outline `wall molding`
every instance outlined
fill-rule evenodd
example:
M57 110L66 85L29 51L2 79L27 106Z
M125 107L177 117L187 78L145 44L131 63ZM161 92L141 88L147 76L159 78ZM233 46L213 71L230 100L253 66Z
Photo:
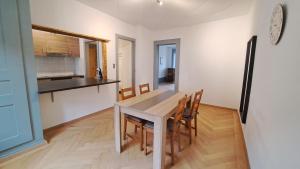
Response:
M200 105L209 106L217 108L225 109L238 112L238 110L239 109L226 107L214 105L205 103L200 103Z
M38 143L34 145L23 151L21 151L17 153L10 156L5 157L0 159L0 169L3 165L4 166L27 155L29 155L38 151L47 147L48 145L48 143L44 140L42 140L41 143Z

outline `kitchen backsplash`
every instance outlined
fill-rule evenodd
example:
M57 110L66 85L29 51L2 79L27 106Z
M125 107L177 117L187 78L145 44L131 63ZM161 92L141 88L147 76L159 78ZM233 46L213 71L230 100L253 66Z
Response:
M46 74L48 75L55 74L75 74L78 67L76 64L80 63L79 62L75 60L80 58L69 57L65 57L57 56L59 57L52 56L50 57L36 57L36 65L38 76L42 76Z

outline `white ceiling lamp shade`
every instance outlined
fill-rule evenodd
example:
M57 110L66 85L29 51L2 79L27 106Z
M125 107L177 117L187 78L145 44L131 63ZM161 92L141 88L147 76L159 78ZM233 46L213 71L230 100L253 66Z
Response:
M157 0L157 4L160 6L164 5L163 4L163 0Z

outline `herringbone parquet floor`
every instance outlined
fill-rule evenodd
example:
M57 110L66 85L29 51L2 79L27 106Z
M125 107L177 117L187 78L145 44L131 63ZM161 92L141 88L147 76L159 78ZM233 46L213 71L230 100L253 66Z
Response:
M125 151L120 154L115 153L114 147L113 118L113 109L109 109L65 127L60 128L47 133L46 137L50 144L39 150L32 153L28 153L3 165L0 164L0 169L152 169L152 154L145 156L139 149L139 145L138 140L134 140L128 139L125 143ZM175 165L171 167L168 164L167 168L178 169L248 169L248 163L246 155L241 131L236 112L230 110L208 106L201 105L200 110L200 115L198 121L198 136L193 138L193 142L191 146L187 145L188 138L182 137L184 148L182 152L175 154L177 155ZM168 156L165 163L171 163ZM133 127L128 129L133 132ZM167 151L169 147L167 144Z

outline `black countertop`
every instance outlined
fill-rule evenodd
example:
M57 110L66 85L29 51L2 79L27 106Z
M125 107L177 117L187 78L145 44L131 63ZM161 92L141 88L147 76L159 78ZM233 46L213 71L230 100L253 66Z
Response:
M69 90L73 89L82 88L86 87L103 85L108 84L121 82L118 80L100 80L92 78L78 78L76 79L67 79L61 80L47 81L39 80L38 83L38 92L39 94L48 93L59 91Z

